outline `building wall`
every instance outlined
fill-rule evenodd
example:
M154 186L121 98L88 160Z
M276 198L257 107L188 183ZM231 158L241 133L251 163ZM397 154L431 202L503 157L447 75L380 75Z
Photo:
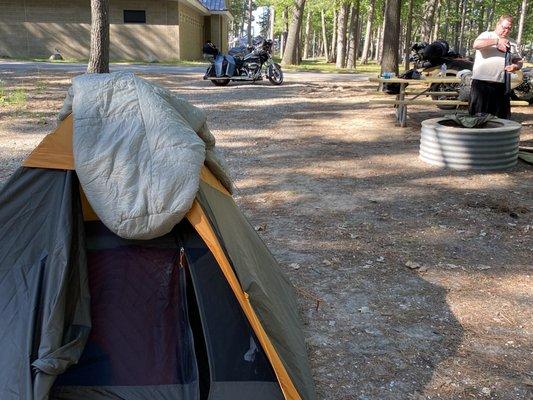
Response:
M221 16L219 15L213 15L209 17L211 29L211 39L212 41L217 47L219 49L223 52L227 51L223 48L221 38Z
M204 16L197 11L182 3L179 3L179 35L180 55L182 60L197 60L202 58L202 47L205 41L204 34Z
M154 58L160 60L179 59L196 59L201 57L200 51L203 40L203 24L199 12L183 6L184 15L178 15L182 5L176 1L162 0L111 0L110 5L110 58L117 60L148 60ZM0 0L0 56L26 58L50 56L56 48L67 58L88 58L90 46L90 0ZM146 24L123 24L123 12L125 10L146 10ZM180 45L185 53L180 54ZM180 42L180 33L184 36ZM185 25L180 28L179 23Z
M229 22L229 18L224 15L219 14L217 15L212 15L205 18L206 24L205 35L206 39L211 39L214 44L223 52L228 52L228 40Z

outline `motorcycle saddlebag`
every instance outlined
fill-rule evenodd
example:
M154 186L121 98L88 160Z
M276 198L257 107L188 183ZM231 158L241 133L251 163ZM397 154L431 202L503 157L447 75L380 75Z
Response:
M219 54L216 58L214 63L216 76L219 77L232 77L235 72L235 60L232 56Z

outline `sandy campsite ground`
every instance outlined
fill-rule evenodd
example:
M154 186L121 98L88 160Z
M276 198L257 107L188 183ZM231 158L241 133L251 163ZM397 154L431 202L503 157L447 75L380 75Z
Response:
M392 108L368 105L373 86L352 75L287 74L284 86L276 87L263 83L215 87L201 80L199 74L149 74L143 76L166 86L206 111L210 126L226 156L238 188L236 200L262 236L297 289L319 399L529 399L533 394L533 287L532 270L533 196L532 167L522 163L505 172L452 172L426 165L417 159L420 120L438 115L435 110L414 108L406 129L395 127ZM0 67L0 76L5 90L24 89L28 100L17 105L0 105L0 185L5 181L28 153L52 128L70 79L78 73L70 71L20 71ZM533 143L533 108L518 108L515 117L524 124L522 141Z

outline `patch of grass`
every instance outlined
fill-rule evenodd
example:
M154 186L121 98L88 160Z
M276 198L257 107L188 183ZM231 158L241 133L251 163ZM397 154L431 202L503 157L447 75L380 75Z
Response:
M329 63L324 59L307 59L302 61L302 63L298 65L284 66L282 68L290 71L304 72L306 71L310 72L333 73L374 73L378 74L380 70L379 64L373 62L366 64L356 64L356 69L349 69L345 68L341 69L337 68L334 63ZM274 59L279 62L279 57Z
M27 94L25 89L19 89L16 89L9 94L8 97L11 104L17 105L21 105L26 103L27 99Z
M46 92L47 87L46 83L43 81L38 81L35 86L36 93L40 94L44 93L45 90Z
M37 113L36 112L35 117L37 120L37 124L40 125L46 125L48 124L48 120L44 114L42 113Z
M27 94L25 89L15 89L12 91L8 91L6 90L2 81L0 81L0 106L5 105L22 106L27 103Z
M47 58L31 58L29 59L21 59L18 61L31 61L38 62L59 63L86 63L88 60L70 58L66 58L62 60L51 60Z

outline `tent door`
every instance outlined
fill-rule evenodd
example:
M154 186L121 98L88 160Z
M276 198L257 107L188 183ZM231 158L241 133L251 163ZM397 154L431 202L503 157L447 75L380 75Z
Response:
M89 338L79 362L58 377L50 397L53 400L107 400L121 398L132 400L150 400L156 398L163 400L198 400L198 376L193 335L188 315L187 276L185 269L180 266L180 251L172 234L146 241L126 240L115 235L99 221L85 223L88 277L91 299L91 317L92 327Z
M176 234L179 245L185 249L186 267L190 281L188 294L189 314L193 331L200 379L200 390L202 399L217 400L251 399L256 400L280 400L284 398L271 365L236 298L213 255L194 229L188 222L181 222Z

